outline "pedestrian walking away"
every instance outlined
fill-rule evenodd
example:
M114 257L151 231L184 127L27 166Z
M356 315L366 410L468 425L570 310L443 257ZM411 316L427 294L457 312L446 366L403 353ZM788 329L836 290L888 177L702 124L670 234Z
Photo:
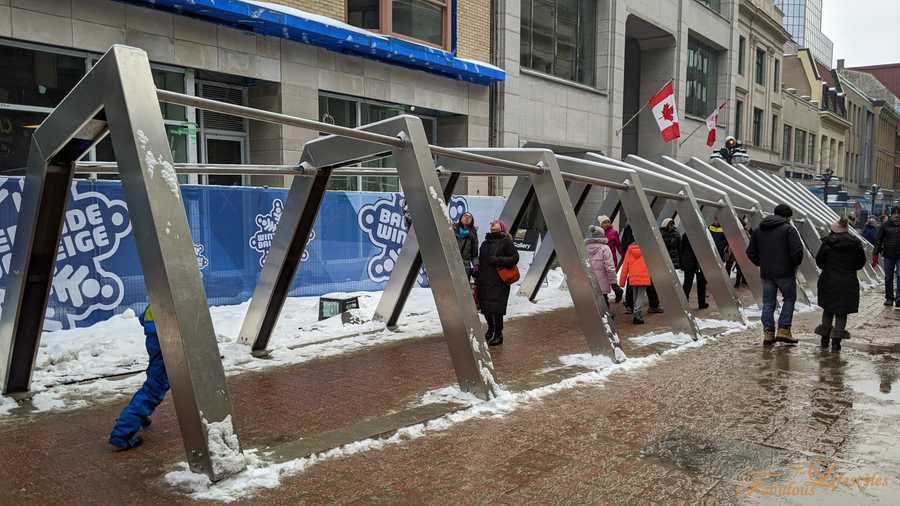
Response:
M118 451L132 449L142 444L143 440L138 432L151 424L151 415L163 400L170 387L152 312L149 305L139 318L145 334L145 345L149 360L145 381L140 389L134 395L129 403L120 414L109 438L109 443Z
M684 274L683 288L685 297L689 299L695 278L697 283L697 291L698 309L702 310L710 307L706 302L706 294L707 282L700 268L696 257L686 233L682 238L680 245L680 264Z
M598 216L598 222L603 230L612 254L614 266L619 266L619 256L621 245L620 237L618 231L612 227L611 219L607 216ZM623 289L617 284L614 278L613 280L612 289L615 294L615 302L618 303L622 301Z
M863 237L870 243L874 245L879 231L880 225L879 220L874 217L869 217L862 231Z
M585 240L586 249L592 270L597 281L601 292L608 305L608 294L612 291L612 287L616 282L616 270L611 249L608 244L608 240L605 235L604 230L600 227L591 225L590 229L591 237Z
M832 351L840 351L842 341L851 337L846 328L848 315L859 312L860 288L857 272L865 266L867 260L861 241L849 233L849 221L845 218L841 218L831 226L831 233L823 239L816 256L816 264L822 270L817 284L818 292L818 305L823 309L822 322L814 331L821 337L821 347L828 347L830 342Z
M680 253L681 235L676 228L674 219L671 218L667 218L662 221L662 225L660 229L661 234L668 253L675 269L680 269Z
M633 243L628 248L624 257L619 280L621 286L627 282L634 291L633 324L643 324L644 311L648 304L647 288L651 286L652 282L650 274L642 255L640 247L637 243Z
M877 234L874 245L872 265L877 266L879 258L883 256L883 265L885 273L885 306L894 306L900 309L900 297L894 290L899 287L895 286L895 273L900 262L900 207L893 207L890 219L883 223Z
M490 232L486 235L479 252L479 266L476 285L477 289L479 306L487 321L488 328L485 337L488 345L495 346L503 343L503 318L506 313L510 291L510 286L500 276L497 268L510 268L516 266L519 260L519 256L511 237L507 231L506 225L500 220L494 220L490 226Z
M774 210L774 214L765 218L752 236L746 252L752 263L760 268L760 275L763 287L763 306L761 318L764 329L764 346L771 346L777 341L789 344L796 344L797 340L792 337L791 328L797 291L796 274L803 258L803 244L796 229L791 223L792 209L787 204L778 204ZM783 303L779 316L777 332L775 326L774 313L779 291L782 295Z
M470 281L478 267L478 251L479 241L473 215L467 212L463 214L453 228L465 269Z

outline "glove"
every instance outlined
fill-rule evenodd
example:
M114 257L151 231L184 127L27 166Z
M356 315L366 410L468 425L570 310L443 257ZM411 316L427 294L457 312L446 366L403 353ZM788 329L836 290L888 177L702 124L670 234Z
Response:
M875 268L878 266L879 260L879 256L877 255L872 255L872 267Z

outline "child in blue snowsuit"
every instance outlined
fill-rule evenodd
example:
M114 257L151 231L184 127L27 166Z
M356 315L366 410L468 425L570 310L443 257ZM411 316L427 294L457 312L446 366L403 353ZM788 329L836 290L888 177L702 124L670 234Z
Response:
M149 358L149 363L146 372L146 380L119 416L108 441L118 450L127 450L139 446L143 441L138 432L143 428L149 426L151 422L150 417L155 409L163 400L170 386L151 309L148 307L138 319L143 327L146 338L145 345Z

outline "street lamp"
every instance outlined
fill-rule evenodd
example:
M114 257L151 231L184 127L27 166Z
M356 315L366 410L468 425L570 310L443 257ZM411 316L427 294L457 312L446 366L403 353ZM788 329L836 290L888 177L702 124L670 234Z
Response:
M875 214L875 200L877 195L880 188L877 184L873 184L871 187L871 196L872 200L871 205L871 209L870 216L874 216Z
M828 204L828 187L830 182L833 177L833 171L830 167L823 172L821 177L824 182L823 195L824 200L827 206Z

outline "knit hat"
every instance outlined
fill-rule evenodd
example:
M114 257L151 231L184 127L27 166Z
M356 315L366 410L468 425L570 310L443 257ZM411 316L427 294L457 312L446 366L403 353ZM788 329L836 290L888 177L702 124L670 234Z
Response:
M786 204L778 204L774 209L774 214L780 216L784 218L790 218L793 214L792 208Z
M600 227L595 225L591 225L589 228L590 233L592 238L601 238L606 237L605 235L605 231Z
M848 223L846 218L841 218L831 224L831 231L835 233L844 233L848 232Z
M602 225L603 225L604 222L610 222L611 224L611 220L608 216L602 215L597 218L599 224Z
M495 223L500 226L501 232L506 233L507 231L507 226L502 220L498 219L497 220L493 220L490 224L492 228Z
M661 223L661 227L659 228L666 228L670 223L674 223L674 219L670 218L665 218Z

